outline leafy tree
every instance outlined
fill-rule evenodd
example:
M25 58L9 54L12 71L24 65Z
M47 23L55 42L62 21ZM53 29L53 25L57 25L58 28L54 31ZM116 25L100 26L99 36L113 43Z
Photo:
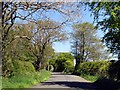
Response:
M101 52L103 51L101 51L103 47L103 46L100 39L98 38L96 34L96 30L94 26L91 24L87 22L82 24L77 24L73 26L74 31L72 35L73 39L73 42L74 42L72 48L73 51L72 51L76 59L76 69L77 67L80 63L80 62L92 60L94 61L96 60L100 60L100 57L102 53Z
M106 45L113 54L118 54L118 59L120 55L120 2L93 2L91 3L87 3L88 7L89 5L90 10L94 16L94 20L96 21L97 25L98 28L99 26L99 29L103 30L105 35L104 34L103 40L106 44Z
M97 25L99 28L99 29L104 31L104 35L103 40L106 44L106 45L113 54L117 54L118 56L118 60L120 60L120 1L116 2L98 2L86 3L89 5L90 9L90 11L92 11L93 16L94 14L94 21L96 21ZM114 63L110 66L109 71L109 73L110 79L117 80L119 83L120 77L119 79L120 75L120 61L118 61Z
M37 24L36 24L34 29L32 30L33 34L32 40L33 44L31 47L35 48L33 49L30 48L31 52L33 53L36 58L36 62L35 60L34 65L35 66L37 71L39 71L41 69L41 65L43 65L45 55L45 51L46 51L48 46L51 46L53 42L60 41L65 39L65 32L62 31L62 27L57 27L60 25L56 23L58 22L51 21L49 20L46 20L42 21L38 21Z
M9 75L12 73L14 67L13 63L19 60L24 61L28 61L32 62L35 58L33 54L30 52L28 47L32 44L31 43L28 37L32 36L31 35L31 32L29 30L30 26L29 28L28 25L15 25L9 33L10 33L7 40L6 45L6 47L4 49L4 54L3 58L2 65L3 74L4 76Z
M49 60L53 58L55 53L54 50L51 45L49 46L47 46L44 52L45 52L44 57L44 62L43 60L42 68L49 67L50 66L49 61Z

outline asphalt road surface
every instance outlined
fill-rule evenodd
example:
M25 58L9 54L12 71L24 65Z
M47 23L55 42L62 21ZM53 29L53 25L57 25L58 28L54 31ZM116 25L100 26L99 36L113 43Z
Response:
M53 72L49 80L45 82L39 84L33 87L34 88L57 88L55 89L59 88L63 88L68 89L66 88L70 89L85 90L99 90L97 89L101 90L99 88L95 86L92 82L86 80L78 76L72 75L67 75L63 74L60 72Z

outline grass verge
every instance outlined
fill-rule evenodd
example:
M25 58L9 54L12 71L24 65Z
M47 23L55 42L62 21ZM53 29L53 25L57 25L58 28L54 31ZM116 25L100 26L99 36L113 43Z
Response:
M32 86L37 84L46 80L50 77L50 72L45 70L41 70L40 72L30 73L28 73L24 75L17 75L10 78L2 78L2 88L27 88L32 87Z
M81 74L80 76L89 81L95 82L95 81L99 79L99 76L91 75L85 74Z
M2 89L2 76L0 74L0 90Z

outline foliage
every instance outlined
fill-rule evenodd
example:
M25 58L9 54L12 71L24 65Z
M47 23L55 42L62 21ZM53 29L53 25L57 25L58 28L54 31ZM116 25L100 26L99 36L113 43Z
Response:
M109 49L112 53L119 54L120 52L119 53L120 47L120 2L94 2L90 3L87 3L87 6L88 4L90 8L90 12L91 10L93 15L94 15L94 19L97 23L97 27L105 32L105 34L103 38L103 40L106 44Z
M36 67L36 62L39 68L42 69L46 67L47 65L48 60L54 53L54 49L52 47L52 43L58 40L58 41L63 39L61 38L64 38L64 33L61 33L60 29L57 28L57 23L53 22L55 21L39 21L36 25L32 23L24 24L23 25L17 24L13 26L9 32L8 38L6 43L4 43L5 47L4 46L3 66L2 64L3 71L3 75L6 76L10 76L10 75L12 72L14 67L13 66L14 62L16 62L16 60L26 61L30 61L30 62L34 63L35 69ZM39 66L41 66L41 68L40 68Z
M0 89L2 90L2 76L0 76Z
M65 65L65 67L64 72L67 73L72 73L74 70L73 62L69 60L67 60L64 65Z
M89 81L95 82L95 81L99 79L99 76L95 75L83 74L80 75L80 76Z
M112 63L110 62L108 62L106 63L101 67L99 68L99 72L98 70L100 76L103 77L107 77L108 79L109 75L108 71Z
M33 36L31 40L32 40L33 44L34 45L32 45L34 49L31 49L32 53L34 53L35 58L36 56L36 62L35 60L34 65L37 71L39 71L41 68L41 66L42 68L44 63L45 65L45 59L51 56L48 56L50 55L46 56L48 52L50 54L51 54L50 51L50 50L53 51L52 44L54 42L60 41L65 39L65 32L62 31L62 26L60 27L58 27L58 23L54 21L50 20L41 20L37 22L38 23L34 25L34 29L32 30L33 34Z
M4 43L5 47L4 50L4 54L2 63L3 73L4 76L9 76L9 75L12 71L13 64L15 60L28 61L32 61L30 62L34 61L35 57L33 55L29 50L29 47L31 43L28 38L29 36L30 38L31 34L29 30L30 26L29 28L28 25L15 25L9 33L8 37L7 35L8 38L6 43Z
M13 63L13 68L14 66L13 71L13 75L19 74L22 75L23 73L23 75L29 72L29 73L32 72L30 73L35 73L35 69L31 62L26 61L22 61L18 60L19 61L15 60Z
M97 28L104 31L104 35L103 40L106 44L106 45L113 54L118 54L118 61L119 59L120 61L120 3L119 1L117 2L97 2L87 3L88 6L89 4L90 10L94 16L94 22L95 20L97 24ZM109 77L110 79L119 81L120 80L119 76L120 78L120 66L119 61L116 62L117 63L113 63L111 64L109 69L107 69L109 73L110 77ZM111 84L108 84L109 80L108 79L106 83L104 83L103 88L106 85L109 87L105 90L109 89L113 89L113 88L113 86L115 90L116 86ZM100 69L104 71L103 73L105 72L104 68L106 67L104 67ZM103 80L101 80L102 83L97 83L101 85L102 85L103 82ZM112 87L110 87L111 85Z
M107 72L109 67L111 63L107 61L98 61L94 62L85 62L80 64L78 69L77 72L79 75L82 74L93 75L97 75L101 77L103 76L104 77L108 77L108 72Z
M24 74L20 75L22 74L18 74L15 76L13 76L9 78L4 78L3 76L2 81L2 87L5 88L28 88L34 85L44 81L48 79L50 76L50 72L43 70L39 71L41 72L32 72L34 73L30 72L27 72L27 74L22 75Z
M10 77L2 77L3 80L2 81L3 85L1 86L4 88L26 88L31 87L31 86L44 81L48 79L50 75L50 72L43 70L39 71L41 72L36 72L34 67L32 63L29 61L14 60L12 64L12 73L8 76Z
M49 59L51 60L49 61L51 65L53 65L55 71L60 71L58 72L62 71L67 72L65 73L73 72L74 68L74 62L73 61L74 57L69 53L56 53L56 55L53 59Z
M66 59L65 58L63 59L64 58L60 59L61 58L57 59L55 63L56 63L55 66L55 71L61 72L65 69L65 65Z

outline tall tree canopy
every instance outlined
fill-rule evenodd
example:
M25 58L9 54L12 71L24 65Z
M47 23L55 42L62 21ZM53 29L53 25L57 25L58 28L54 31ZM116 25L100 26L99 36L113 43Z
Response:
M102 52L103 54L102 50L104 46L103 45L101 42L101 40L97 37L96 32L97 31L93 25L87 22L86 23L78 24L74 25L73 27L74 31L72 35L73 39L72 51L75 56L76 60L76 68L80 63L80 62L92 60L94 61L96 60L100 60L101 58Z
M38 21L36 25L35 23L35 28L32 30L33 34L32 40L34 49L35 50L31 49L31 50L36 57L37 59L35 63L36 70L39 70L41 66L41 65L44 61L45 52L48 46L51 46L53 42L64 40L66 38L65 36L65 32L62 31L62 27L56 22L48 20L44 20L46 21Z
M118 54L120 57L120 2L93 2L91 3L87 3L87 5L89 5L90 11L92 11L93 16L94 14L94 20L96 21L97 25L98 28L102 30L103 30L105 35L104 34L103 40L106 44L110 51L114 54Z

